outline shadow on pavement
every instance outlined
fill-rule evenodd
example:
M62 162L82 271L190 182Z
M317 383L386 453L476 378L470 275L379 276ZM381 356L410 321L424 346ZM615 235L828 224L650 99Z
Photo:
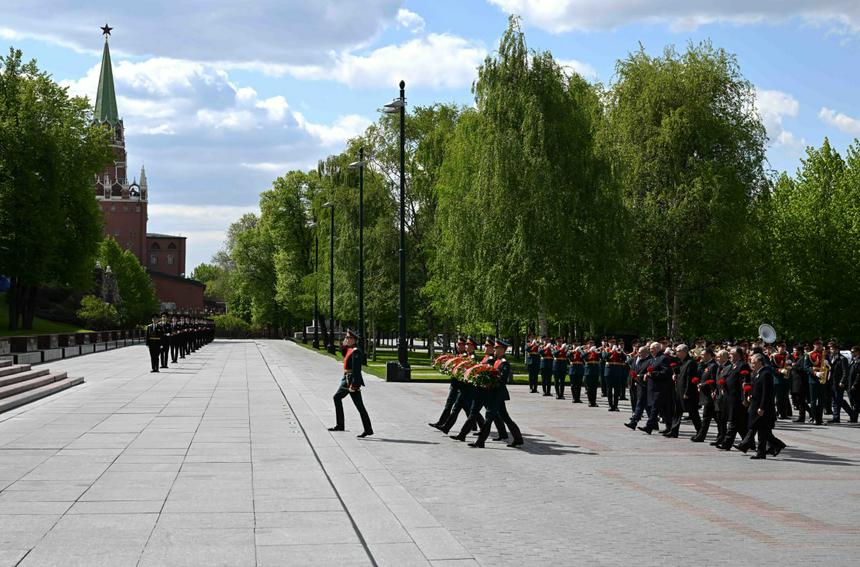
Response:
M529 434L523 433L525 444L515 449L535 455L599 455L596 452L583 449L574 445L565 445L541 435Z
M379 442L394 443L407 444L430 445L438 445L438 442L404 439L394 439L375 437L369 437L365 439L364 438L364 442Z
M786 447L777 459L781 461L793 462L797 462L815 465L842 466L857 466L858 462L856 461L797 448Z

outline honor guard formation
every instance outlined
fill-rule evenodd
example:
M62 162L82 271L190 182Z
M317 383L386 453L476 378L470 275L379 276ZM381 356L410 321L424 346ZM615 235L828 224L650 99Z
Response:
M151 372L159 372L159 368L168 368L168 359L174 364L196 350L209 343L214 339L214 323L210 320L185 314L177 315L172 313L168 321L168 313L164 312L160 316L153 314L151 323L146 327L146 344L149 350L151 365Z
M605 398L609 412L620 412L619 403L629 390L632 414L624 426L650 435L657 430L665 437L678 438L685 415L695 430L689 441L700 443L707 441L712 422L716 424L716 438L709 444L720 450L754 451L753 460L778 455L787 446L772 433L778 420L791 420L797 411L796 423L824 424L824 414L831 416L827 423L840 423L843 409L851 423L857 423L860 410L860 346L854 346L846 357L835 340L829 342L826 351L820 339L809 345L796 344L789 353L785 343L747 342L710 344L700 338L693 347L665 340L642 343L633 340L631 351L614 338L580 343L546 336L539 340L530 334L524 346L529 391L565 401L566 382L570 384L572 404L582 404L581 394L584 386L589 408L599 407L598 398ZM508 439L508 428L514 438L509 447L523 444L519 429L508 413L505 402L509 400L506 384L512 381L511 368L504 355L509 345L503 339L486 340L483 358L479 362L473 337L459 337L455 353L436 357L433 367L451 376L448 397L438 420L428 425L449 434L462 410L468 418L453 439L465 442L468 432L477 431L478 439L469 446L483 447L493 423L499 433L495 440Z

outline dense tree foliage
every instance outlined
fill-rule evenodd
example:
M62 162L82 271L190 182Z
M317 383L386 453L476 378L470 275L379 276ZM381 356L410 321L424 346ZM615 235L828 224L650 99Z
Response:
M594 84L560 66L550 53L529 51L517 19L513 17L497 51L480 66L474 88L475 106L465 108L442 104L411 108L406 118L407 309L410 333L431 337L441 332L499 332L512 338L526 331L587 335L606 332L675 337L705 335L713 339L753 335L760 322L771 321L783 337L833 336L860 340L856 286L860 273L860 144L855 143L843 158L826 140L820 148L810 148L796 173L770 177L765 169L766 134L756 108L754 91L733 56L707 42L652 55L640 48L618 63L612 85ZM328 317L330 238L334 236L334 318L352 326L357 320L358 228L358 174L347 166L365 149L365 299L369 332L394 332L397 324L399 124L397 115L384 115L341 153L324 159L315 171L285 173L260 198L261 215L247 215L231 227L224 248L200 276L227 301L231 314L247 322L287 330L301 329L311 321L316 296L323 321ZM331 231L328 203L334 207L334 235Z
M158 311L159 305L153 284L151 280L136 256L132 252L121 247L112 237L108 236L100 244L97 256L101 264L105 269L110 268L116 280L121 301L118 307L119 323L126 327L130 327L146 323L150 320L152 314Z
M91 107L86 99L71 96L44 72L39 71L34 61L23 63L20 51L10 49L9 55L0 61L0 273L10 277L12 285L8 293L9 323L10 330L32 328L36 293L39 285L84 288L90 286L93 262L102 233L102 217L92 191L93 178L111 159L108 130L92 123Z

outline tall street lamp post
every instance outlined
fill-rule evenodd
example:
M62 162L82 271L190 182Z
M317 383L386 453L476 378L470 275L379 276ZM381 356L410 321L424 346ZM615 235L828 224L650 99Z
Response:
M328 208L330 211L330 244L329 265L330 269L329 278L329 341L327 347L329 353L335 353L334 336L334 317L333 312L334 290L334 209L333 203L329 202L323 205L323 208Z
M314 230L315 244L314 282L314 314L313 316L314 332L312 344L313 348L318 349L319 347L318 318L319 319L318 291L318 287L316 279L318 271L319 249L317 226L315 220L312 225Z
M360 337L362 351L366 353L366 345L364 307L364 265L363 242L363 230L364 208L363 204L364 182L364 146L359 148L359 160L348 165L352 169L357 169L359 173L359 263L358 286L358 302L359 306L358 321L358 329Z
M406 338L406 261L405 238L405 111L406 104L405 93L405 81L401 80L399 85L400 89L400 97L382 107L385 113L399 113L400 121L400 187L399 191L400 203L400 237L399 260L399 311L398 358L400 366L398 380L404 381L411 379L411 370L409 365Z

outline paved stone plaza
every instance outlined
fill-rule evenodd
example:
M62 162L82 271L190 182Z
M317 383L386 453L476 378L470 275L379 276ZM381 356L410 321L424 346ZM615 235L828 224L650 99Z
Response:
M377 435L360 441L357 414L346 399L347 432L331 434L325 429L334 423L331 397L339 380L340 364L292 344L278 341L217 341L161 374L149 374L145 347L132 347L51 364L51 368L87 377L84 385L0 416L0 565L45 566L307 565L662 565L849 565L860 552L860 427L847 425L818 428L781 423L776 433L790 445L778 459L760 462L698 444L631 432L620 425L627 416L531 394L523 387L513 387L510 409L526 435L526 447L516 450L491 441L483 451L450 440L425 424L439 415L447 384L387 384L370 377L364 393Z

